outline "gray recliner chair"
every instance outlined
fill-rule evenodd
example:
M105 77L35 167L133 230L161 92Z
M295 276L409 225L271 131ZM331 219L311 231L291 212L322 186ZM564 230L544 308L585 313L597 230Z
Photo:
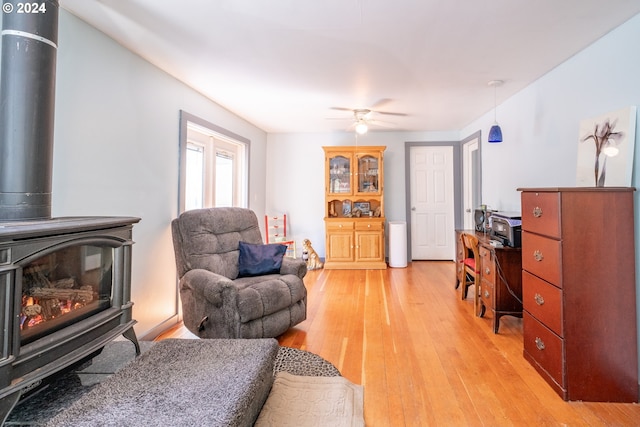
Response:
M184 324L193 333L202 338L270 338L279 336L290 328L306 319L306 302L307 292L303 282L307 269L304 261L283 256L279 273L239 277L239 250L240 242L259 245L258 249L268 249L263 243L256 215L252 210L240 208L212 208L186 211L172 221L172 232L183 313Z

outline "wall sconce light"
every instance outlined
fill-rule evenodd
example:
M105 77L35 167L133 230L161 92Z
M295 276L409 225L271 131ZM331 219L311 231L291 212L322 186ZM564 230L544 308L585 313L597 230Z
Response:
M502 132L500 127L497 122L496 115L497 104L496 91L496 87L503 84L503 80L493 80L487 83L489 86L493 86L494 90L494 123L489 132L488 141L490 143L499 143L503 141Z

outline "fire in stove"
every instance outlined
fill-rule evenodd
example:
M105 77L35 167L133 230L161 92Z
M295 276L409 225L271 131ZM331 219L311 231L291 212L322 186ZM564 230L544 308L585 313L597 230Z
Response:
M97 293L91 285L78 285L75 279L71 277L52 281L48 280L47 275L40 266L32 266L27 269L24 274L27 291L22 298L22 309L20 321L20 329L23 330L34 326L46 321L54 319L86 305L97 299Z
M61 249L31 262L23 268L22 281L22 294L20 318L20 329L23 343L27 343L63 326L70 321L82 318L109 305L111 288L112 248L89 245L81 245Z

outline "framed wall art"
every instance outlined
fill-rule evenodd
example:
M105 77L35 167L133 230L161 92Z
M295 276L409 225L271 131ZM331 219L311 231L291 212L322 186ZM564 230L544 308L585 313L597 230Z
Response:
M636 106L631 106L619 110L610 112L594 118L582 120L579 127L579 137L577 161L577 186L588 187L631 187L632 178L636 123Z

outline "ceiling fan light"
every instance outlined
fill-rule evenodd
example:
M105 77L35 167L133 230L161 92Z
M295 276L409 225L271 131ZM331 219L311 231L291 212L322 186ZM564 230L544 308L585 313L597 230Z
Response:
M366 123L360 122L356 125L355 130L356 132L361 135L367 133L368 129L368 127Z
M503 141L502 132L500 127L496 122L490 129L488 138L488 142L491 143L499 143Z

